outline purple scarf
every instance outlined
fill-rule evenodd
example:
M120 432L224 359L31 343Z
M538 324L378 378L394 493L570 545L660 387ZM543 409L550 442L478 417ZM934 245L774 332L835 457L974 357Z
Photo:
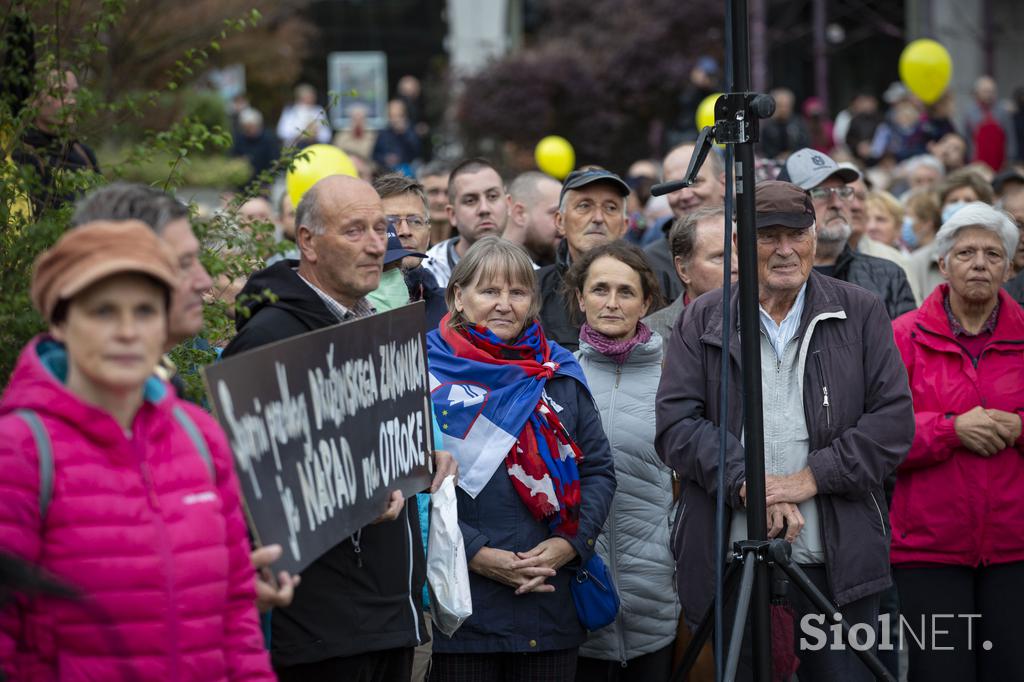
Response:
M588 323L584 322L580 332L580 340L595 348L600 353L619 365L624 364L636 347L649 341L652 337L652 331L645 325L638 320L636 334L628 340L618 340L610 338L593 329Z

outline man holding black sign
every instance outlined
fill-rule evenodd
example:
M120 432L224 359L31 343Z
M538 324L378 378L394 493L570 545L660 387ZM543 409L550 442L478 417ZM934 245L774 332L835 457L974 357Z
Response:
M280 680L350 679L371 680L409 680L414 647L429 639L420 613L419 602L425 577L425 557L421 541L415 498L406 501L400 491L393 490L386 513L325 553L302 572L302 584L290 607L274 611L272 619L272 659ZM376 312L364 297L379 286L386 246L386 221L380 198L367 182L344 176L328 176L309 189L295 210L300 261L281 261L253 275L242 292L253 297L249 304L250 314L237 318L239 333L223 353L228 356ZM448 475L455 473L456 465L450 455L436 452L434 488ZM275 295L271 302L264 294L268 289Z

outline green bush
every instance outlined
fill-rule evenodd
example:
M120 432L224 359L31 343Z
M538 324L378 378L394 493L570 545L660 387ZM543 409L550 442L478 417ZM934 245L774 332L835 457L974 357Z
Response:
M0 384L7 383L23 346L46 326L30 303L30 286L33 262L67 230L76 197L111 178L144 182L172 192L186 184L213 187L239 187L250 176L247 162L226 158L231 141L223 106L211 93L186 93L184 86L194 73L200 73L207 57L207 50L188 48L170 72L165 90L131 94L111 101L84 85L80 88L75 111L78 121L117 120L160 120L159 104L167 92L181 92L182 114L169 124L122 137L128 141L102 149L99 158L103 176L91 171L59 172L47 186L33 167L12 161L28 149L24 140L38 113L33 94L56 93L56 84L47 81L60 64L84 63L84 56L106 49L97 36L116 24L125 7L121 2L100 3L74 17L93 29L72 40L56 29L69 22L71 9L65 2L54 5L44 0L24 0L22 14L0 29L9 31L16 24L34 59L9 59L13 51L3 46L5 59L0 59L0 83L20 86L0 88L0 292ZM279 248L271 237L271 225L241 226L236 211L259 187L255 182L216 217L194 225L205 250L201 257L212 276L246 277ZM196 368L212 360L214 352L196 343L185 343L172 351L172 357L185 374L191 397L202 398L203 390ZM227 305L210 305L205 311L204 338L217 342L229 337L234 327ZM261 19L255 11L245 19L227 21L220 37L254 26ZM79 138L70 124L57 130L58 140L64 145ZM256 183L288 166L286 158ZM44 190L50 201L33 203L30 198L41 196ZM33 24L29 16L49 17ZM0 45L13 36L4 34Z
M117 179L154 185L163 185L172 169L176 167L181 176L182 185L192 187L207 187L217 189L235 188L244 185L251 175L251 167L246 159L229 157L224 154L206 154L181 158L169 152L154 152L150 157L128 165L121 165L129 152L122 146L107 145L96 152L102 169L114 169L106 173L108 179Z

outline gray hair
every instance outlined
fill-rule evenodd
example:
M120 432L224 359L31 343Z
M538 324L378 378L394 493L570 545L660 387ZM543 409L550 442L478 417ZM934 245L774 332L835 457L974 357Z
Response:
M238 116L239 125L250 125L248 124L263 126L263 116L259 111L251 107L247 107L240 112Z
M318 182L308 189L304 194L295 210L295 227L297 240L299 227L305 225L315 235L323 235L326 230L326 223L319 197Z
M469 321L455 307L455 288L464 289L476 282L489 282L504 276L511 283L520 284L534 294L526 318L527 326L538 316L541 302L537 289L535 272L529 256L522 246L495 236L488 236L476 242L458 262L452 272L445 294L445 299L450 315L449 326L455 328L466 325Z
M940 178L945 176L945 168L941 161L936 157L930 154L921 154L907 159L904 163L904 168L906 175L910 175L920 167L927 167L937 172Z
M1020 233L1013 219L1005 212L979 201L966 204L941 226L935 237L935 253L937 259L944 259L947 265L950 252L953 248L960 232L965 228L978 227L992 232L998 236L1004 247L1006 258L1006 268L1010 267L1020 239Z
M91 191L77 203L71 221L72 227L98 220L138 220L148 225L159 236L168 224L176 220L189 218L189 210L187 206L169 194L153 187L139 183L114 182Z

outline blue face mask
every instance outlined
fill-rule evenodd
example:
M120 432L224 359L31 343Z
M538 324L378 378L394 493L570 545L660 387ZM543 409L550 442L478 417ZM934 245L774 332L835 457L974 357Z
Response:
M908 216L904 217L901 229L901 240L906 247L911 250L916 249L918 245L918 238L914 230L914 221Z
M942 223L944 224L957 213L961 209L969 202L961 201L951 203L944 206L942 212Z

